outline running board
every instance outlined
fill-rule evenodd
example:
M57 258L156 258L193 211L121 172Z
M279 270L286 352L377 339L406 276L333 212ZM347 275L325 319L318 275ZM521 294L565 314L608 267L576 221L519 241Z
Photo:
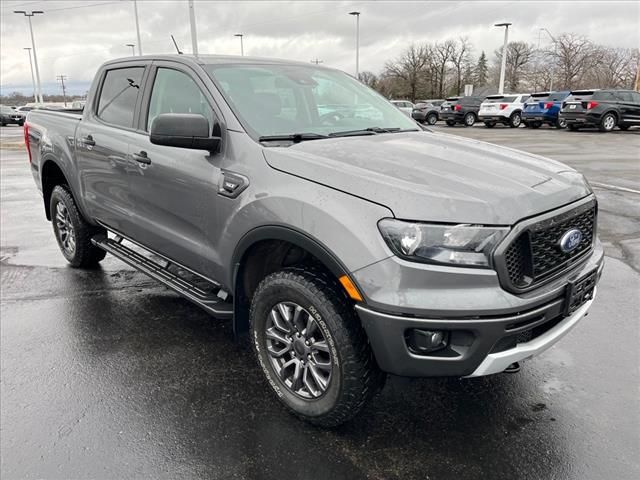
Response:
M227 295L218 285L202 279L197 284L169 270L172 265L183 271L179 266L166 259L162 264L155 261L122 244L124 238L116 233L114 239L104 235L96 235L90 240L93 244L154 279L196 304L217 318L233 318L233 307L231 302L226 301ZM151 254L154 252L143 249Z

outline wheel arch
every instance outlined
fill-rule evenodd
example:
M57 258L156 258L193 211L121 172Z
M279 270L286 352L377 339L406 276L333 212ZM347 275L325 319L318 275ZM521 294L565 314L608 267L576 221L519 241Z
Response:
M75 195L66 175L62 167L56 159L49 157L44 157L41 169L41 181L45 213L47 220L51 220L50 203L51 195L56 185L66 185L70 190L73 197L75 198Z
M325 246L321 242L305 233L290 227L275 225L256 227L243 236L235 248L231 263L233 275L232 282L234 305L233 328L236 335L242 334L248 330L249 322L249 309L252 296L260 280L270 273L286 266L288 262L303 262L324 269L337 280L346 275L360 293L361 291L343 263Z

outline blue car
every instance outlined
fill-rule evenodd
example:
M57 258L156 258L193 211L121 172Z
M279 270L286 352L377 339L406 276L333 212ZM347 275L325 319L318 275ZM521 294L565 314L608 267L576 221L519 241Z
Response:
M566 120L559 118L559 114L563 100L570 95L570 91L559 91L557 92L543 92L533 93L525 105L522 114L522 120L525 126L532 128L538 128L545 123L556 128L566 128Z

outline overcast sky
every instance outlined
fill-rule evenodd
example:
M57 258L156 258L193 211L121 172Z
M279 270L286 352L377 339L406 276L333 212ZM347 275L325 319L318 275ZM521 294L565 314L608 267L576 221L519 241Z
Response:
M195 5L200 53L240 54L239 39L232 34L244 33L245 54L308 61L318 58L325 64L353 73L355 61L355 18L347 14L351 11L360 11L360 69L378 73L386 61L396 56L411 43L442 41L466 35L474 45L474 58L484 49L490 55L503 42L503 30L492 26L495 22L508 21L513 23L509 39L538 43L540 26L556 35L567 31L585 35L598 43L620 47L638 47L640 43L640 1L557 1L464 2L392 1L364 1L354 2L320 1L277 2L269 1L218 1L196 0ZM18 90L30 94L32 90L27 52L22 48L31 46L26 17L11 14L13 10L45 10L45 14L33 18L41 80L47 94L61 91L56 85L56 75L68 75L71 93L84 93L98 66L106 60L131 54L127 43L136 43L133 2L129 0L1 0L0 87L3 95ZM174 48L169 36L173 34L184 52L191 53L188 0L138 0L143 53L174 53ZM542 33L541 46L547 45L550 39Z

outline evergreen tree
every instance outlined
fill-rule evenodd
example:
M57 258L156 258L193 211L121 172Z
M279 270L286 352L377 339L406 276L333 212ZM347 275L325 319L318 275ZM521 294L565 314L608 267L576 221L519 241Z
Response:
M486 85L488 77L488 68L487 59L484 51L482 51L475 69L475 82L477 86L482 86Z

